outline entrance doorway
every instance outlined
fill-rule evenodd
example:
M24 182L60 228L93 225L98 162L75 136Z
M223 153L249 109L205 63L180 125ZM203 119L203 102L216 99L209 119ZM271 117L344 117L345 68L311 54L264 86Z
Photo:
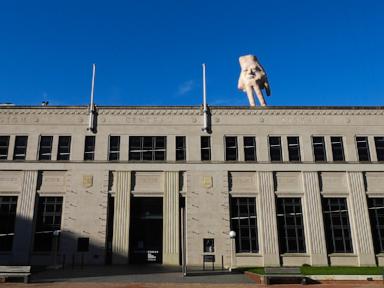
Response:
M130 262L135 264L140 263L162 263L163 217L163 199L160 197L134 197L131 199L130 244Z

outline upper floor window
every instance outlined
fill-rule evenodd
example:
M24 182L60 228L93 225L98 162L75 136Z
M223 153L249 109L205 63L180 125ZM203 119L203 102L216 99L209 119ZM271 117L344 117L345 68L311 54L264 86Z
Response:
M51 160L52 148L53 136L40 136L39 155L39 160Z
M344 156L343 139L343 138L338 136L334 136L332 137L331 138L331 145L332 149L333 161L343 161L345 160Z
M384 137L374 137L376 150L377 158L378 161L384 161Z
M14 149L13 160L25 160L26 158L27 144L28 140L28 136L16 136L15 139L15 144Z
M59 136L58 145L57 161L58 160L70 160L71 141L71 136Z
M316 162L319 161L326 161L326 151L324 137L320 136L313 136L312 139L313 147L314 159Z
M225 160L228 161L236 161L237 159L237 137L230 136L226 136L225 139Z
M7 160L8 156L9 141L10 137L11 136L0 136L0 160Z
M94 160L95 148L95 136L86 136L85 138L84 155L84 160Z
M211 160L211 145L210 136L201 136L201 160L203 161L207 161Z
M166 136L129 136L129 160L144 161L166 161Z
M184 136L176 136L176 157L176 161L185 161L186 159L186 137Z
M358 154L359 161L370 161L370 154L368 141L368 137L363 136L361 137L356 137L356 143Z
M256 161L256 144L255 137L246 136L243 138L244 150L244 160L247 161Z
M109 147L108 156L108 160L113 161L119 160L120 152L120 136L109 136Z
M295 136L289 136L291 137L287 137L288 146L289 160L289 161L293 161L298 162L301 160L300 153L300 146L299 137Z
M278 162L282 161L282 156L281 141L281 137L275 136L271 136L270 135L269 140L270 159L273 162Z

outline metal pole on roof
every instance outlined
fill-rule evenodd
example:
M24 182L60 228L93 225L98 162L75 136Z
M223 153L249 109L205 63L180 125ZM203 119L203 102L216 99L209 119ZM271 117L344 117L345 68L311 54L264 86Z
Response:
M93 64L92 69L92 78L91 91L91 95L89 111L89 121L88 130L95 132L95 113L94 96L95 77L96 71L96 66L97 65Z
M202 64L203 74L203 129L201 129L205 132L208 132L208 114L206 89L206 67L205 63Z

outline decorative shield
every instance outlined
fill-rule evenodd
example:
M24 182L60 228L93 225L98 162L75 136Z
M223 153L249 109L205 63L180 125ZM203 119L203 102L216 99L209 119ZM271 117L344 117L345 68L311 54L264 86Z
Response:
M85 188L89 188L93 186L93 175L83 175L83 187Z
M212 176L203 176L203 184L202 182L203 187L209 189L207 188L212 188L213 186L213 181Z

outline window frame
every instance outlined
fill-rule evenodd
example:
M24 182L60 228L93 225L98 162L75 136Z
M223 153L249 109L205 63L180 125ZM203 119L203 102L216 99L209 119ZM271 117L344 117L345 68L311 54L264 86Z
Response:
M121 136L119 135L109 135L108 140L108 161L120 161L121 142ZM118 141L117 145L114 146L118 148L117 149L113 151L111 150L112 146L111 144L112 138L112 137L119 140ZM116 159L111 159L111 155L116 155Z
M181 161L179 162L186 161L187 159L187 145L186 136L175 136L175 161ZM182 147L178 146L178 139L182 139ZM183 156L181 159L178 159L178 152L181 152Z
M327 153L326 144L326 140L325 136L312 135L311 137L312 151L313 158L314 162L327 162ZM324 160L318 160L316 159L315 146L314 138L322 138L323 142L322 140L323 150L323 154Z
M84 139L84 149L83 160L86 161L91 161L95 160L96 141L96 136L92 135L86 135ZM93 139L93 145L91 146L89 143L87 146L87 139ZM93 147L93 149L92 150L88 150L86 149L90 147ZM92 156L87 156L87 155L91 155Z
M11 159L18 161L22 161L26 160L26 158L28 150L28 146L29 136L27 135L16 135L15 138L13 153L13 158ZM25 146L20 146L24 149L24 153L22 154L16 154L16 150L19 149L17 145L17 141L18 137L20 139L22 137L26 139ZM17 158L17 155L23 155L25 156L21 158Z
M18 196L12 195L0 195L0 223L4 224L4 227L0 227L0 234L7 234L1 237L7 237L0 240L0 253L12 252L15 233L15 227L17 215L16 212L17 210ZM7 206L7 209L4 209L2 206ZM4 242L5 245L1 245L3 240ZM4 213L5 210L7 210L8 213Z
M4 161L8 160L10 144L10 135L0 135L0 138L2 138L6 139L7 145L0 146L0 161ZM1 154L1 152L3 149L5 154ZM6 157L1 157L4 156ZM0 142L1 144L1 140Z
M211 136L202 135L201 137L200 135L200 157L201 161L211 161L212 157L212 153L211 149L212 145L211 140ZM203 151L204 151L207 150L208 152L208 159L203 159ZM203 139L208 139L208 145L207 147L203 147Z
M287 140L288 158L289 162L301 162L301 149L300 145L301 141L300 140L300 136L296 136L292 135L291 136L287 136ZM297 139L297 151L298 159L296 160L292 160L290 147L295 144L290 144L289 141L290 137L291 139L293 138Z
M374 246L375 254L377 254L384 253L384 197L369 197L367 203L369 214L373 242ZM379 198L381 203L376 204L371 202L376 202ZM381 210L379 214L378 211L380 208ZM377 206L379 205L379 204L383 206ZM380 218L381 220L378 219Z
M330 136L330 142L332 153L332 158L333 162L345 162L345 158L344 137L342 136ZM342 141L339 142L340 143L340 147L337 147L333 144L338 143L338 142L333 142L332 139L334 138L338 138ZM335 154L339 148L340 150L341 148L341 158L339 159L335 159Z
M225 161L238 161L238 137L236 136L226 135L224 136L224 140L225 148L224 146L225 156ZM235 141L235 145L228 147L227 139L234 139ZM234 157L236 159L228 159L229 152L228 149L232 149L229 151L234 151Z
M52 152L53 146L54 136L52 135L40 135L39 139L38 158L39 161L48 161L52 160L52 158L53 150ZM49 145L42 145L43 139L49 139L50 141ZM45 157L46 157L46 159L42 159Z
M68 161L71 159L72 141L72 136L70 135L60 135L58 136L57 149L57 154L56 159L60 161ZM60 139L64 139L62 138L67 137L69 138L69 142L67 146L63 146L65 147L63 148L68 147L68 152L62 152L59 150L63 147L60 146ZM68 155L68 159L62 159L63 154L64 155Z
M257 149L256 136L243 136L243 143L244 161L247 162L257 162ZM246 149L252 149L253 151L253 153L254 159L250 160L246 158L247 152L246 154ZM251 138L253 141L253 145L250 146L245 144L245 138Z
M371 162L370 148L369 143L369 136L362 136L356 135L355 138L355 145L357 156L358 162ZM358 138L366 138L366 144L367 144L365 148L367 149L367 160L361 160L360 154L359 151L360 151L358 147Z
M384 160L384 136L374 136L375 149L377 157L377 161L379 162L383 162ZM377 143L378 138L382 138L383 144L383 146L382 147L378 147ZM381 151L380 153L378 152Z
M270 162L278 163L283 162L283 156L282 145L282 141L281 136L269 135L268 138L268 144L269 158ZM275 145L274 143L274 146L279 147L279 160L272 160L272 149L273 147L270 142L271 138L275 138L279 139L279 145Z
M146 162L150 162L154 161L156 162L167 161L167 136L162 135L150 136L143 136L131 135L129 137L128 154L129 161ZM132 147L133 139L135 136L139 141L140 147ZM165 157L162 159L157 159L157 152L162 152ZM158 147L157 144L159 138L162 138L163 142L163 147ZM140 159L132 159L132 153L138 153ZM143 159L150 154L152 159ZM146 147L150 139L151 147Z

